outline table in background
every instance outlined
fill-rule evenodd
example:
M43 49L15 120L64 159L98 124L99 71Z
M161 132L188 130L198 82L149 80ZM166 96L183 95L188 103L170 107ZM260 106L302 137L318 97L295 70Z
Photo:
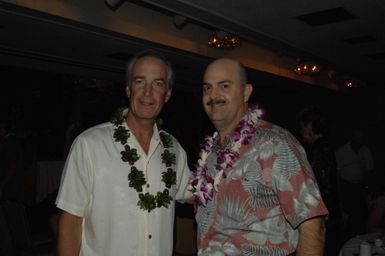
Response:
M371 233L369 234L365 234L354 237L347 241L343 246L340 251L339 256L359 256L360 252L360 244L365 241L369 243L371 245L371 249L372 255L379 256L385 256L385 251L382 247L378 247L374 245L374 240L377 238L381 238L385 243L384 238L385 238L384 234L378 233Z

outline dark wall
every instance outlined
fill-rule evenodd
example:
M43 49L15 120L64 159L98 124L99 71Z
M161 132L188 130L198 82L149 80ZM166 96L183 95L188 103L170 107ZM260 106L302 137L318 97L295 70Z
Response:
M78 132L98 123L108 121L116 108L127 103L124 91L124 81L108 81L61 74L7 67L0 67L0 74L2 78L1 109L2 115L12 114L15 126L21 133L32 133L39 147L38 158L42 159L63 158L65 154L66 140L65 132L70 124L78 121L81 125ZM384 90L376 88L360 88L355 90L338 92L259 72L249 70L250 76L250 82L254 85L254 89L251 101L264 109L265 114L264 119L275 123L291 131L294 135L298 136L298 124L296 118L301 109L312 104L323 108L330 121L333 143L336 147L347 141L348 136L353 127L357 125L364 127L368 135L368 144L373 149L377 168L385 172L383 159L384 151L382 146L384 141L381 135L384 130L385 104ZM187 87L179 85L177 79L171 100L167 103L161 115L165 122L165 128L174 134L184 146L189 154L191 162L195 161L199 148L200 143L205 134L212 134L213 128L202 109L200 85L190 86L191 90L180 89ZM191 74L191 76L200 76L203 74Z

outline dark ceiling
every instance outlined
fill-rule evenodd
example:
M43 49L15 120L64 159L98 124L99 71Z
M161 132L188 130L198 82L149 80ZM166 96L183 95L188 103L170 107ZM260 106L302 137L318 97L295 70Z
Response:
M286 1L272 0L240 0L236 1L230 0L211 1L201 0L181 0L149 1L143 1L185 16L216 28L233 32L248 40L271 47L276 50L295 58L308 59L317 62L325 69L333 70L340 74L355 77L363 80L367 85L385 87L385 80L382 74L385 70L385 1L381 0L364 1L360 0L313 0L309 1L299 0Z
M201 0L177 1L173 0L153 1L115 1L115 8L130 2L171 14L179 14L187 17L189 21L214 29L229 31L238 34L245 40L266 46L292 58L309 59L318 63L326 70L333 70L338 74L351 76L360 79L369 86L385 87L385 78L382 74L385 70L385 2L381 0L364 1L360 0L315 0L311 1L295 0L289 1L265 0L261 1L249 0L231 0L211 1ZM194 84L199 82L188 76L192 72L200 72L210 59L206 57L177 50L107 30L43 13L0 1L0 64L34 67L45 70L61 70L65 72L75 72L85 75L92 75L119 80L123 79L124 67L123 63L131 54L146 46L159 48L170 56L177 67L179 76L185 84Z

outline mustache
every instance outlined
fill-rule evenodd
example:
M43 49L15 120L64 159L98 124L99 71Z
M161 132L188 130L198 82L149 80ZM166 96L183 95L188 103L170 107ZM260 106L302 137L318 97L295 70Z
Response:
M213 99L209 100L206 104L210 106L211 105L225 103L225 101L221 99Z

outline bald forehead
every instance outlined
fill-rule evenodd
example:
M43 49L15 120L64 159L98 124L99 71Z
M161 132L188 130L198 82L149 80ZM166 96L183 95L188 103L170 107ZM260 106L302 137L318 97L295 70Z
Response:
M230 74L235 74L242 84L245 84L247 79L246 76L245 72L243 67L239 61L227 58L222 58L214 61L207 66L204 76L204 80L207 76L210 76L214 74L220 75L227 76Z
M214 61L209 64L206 69L206 72L211 70L212 69L218 69L216 68L223 69L223 68L230 69L234 69L234 68L238 69L240 68L240 64L238 61L231 59L226 58L222 58Z

